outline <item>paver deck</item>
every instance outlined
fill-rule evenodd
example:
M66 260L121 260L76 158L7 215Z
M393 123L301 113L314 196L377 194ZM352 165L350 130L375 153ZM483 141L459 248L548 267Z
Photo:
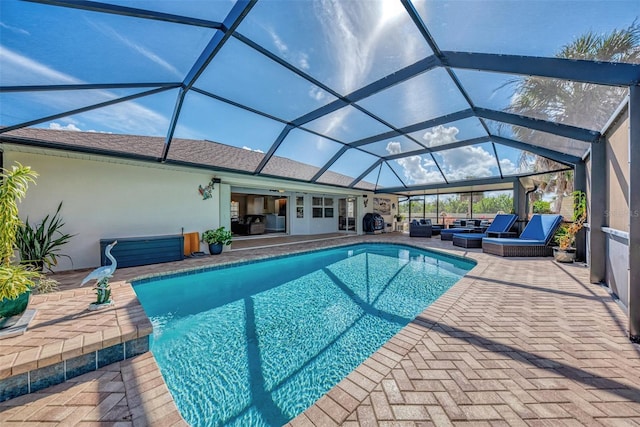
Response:
M412 238L396 233L228 252L220 256L186 260L182 262L117 270L114 280L123 282L137 276L195 267L206 264L231 262L360 241L383 240L435 248L476 259L479 265L346 378L302 414L290 422L290 426L372 425L640 425L640 347L627 341L627 316L603 287L588 283L588 269L577 265L560 265L549 258L507 259L453 246L436 238ZM90 425L100 422L119 425L162 425L185 424L177 413L151 353L146 353L38 392L0 403L0 425ZM68 290L50 295L71 292L87 271L55 275ZM80 308L71 302L88 296L61 297L65 304L59 315L67 317ZM117 301L121 290L125 296L131 287L122 282L114 295ZM38 331L30 330L22 338L27 339ZM81 330L82 317L75 316Z

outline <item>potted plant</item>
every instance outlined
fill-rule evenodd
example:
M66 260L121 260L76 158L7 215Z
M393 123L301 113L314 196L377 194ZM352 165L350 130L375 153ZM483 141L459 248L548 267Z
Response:
M57 265L58 257L65 257L71 260L70 256L59 253L60 247L67 243L73 236L69 234L63 234L61 230L64 224L60 216L60 212L62 205L61 201L53 216L47 215L38 226L31 225L28 217L23 224L19 225L16 237L16 243L20 256L22 264L31 264L35 270L41 271L46 267L50 272L52 266Z
M23 199L26 193L29 183L34 183L37 175L31 168L17 163L11 170L1 169L0 180L0 329L12 326L18 321L26 309L29 301L31 290L35 282L40 276L39 272L33 270L30 266L14 262L14 250L16 246L16 236L21 223L18 213L18 202Z
M558 245L553 248L554 252L554 259L559 262L570 263L575 261L576 248L575 247L575 238L577 234L583 227L586 220L586 196L584 192L575 190L572 194L574 203L574 214L571 222L561 225L555 235L555 239Z
M209 250L212 255L220 254L222 251L224 246L230 245L232 242L232 232L224 227L220 227L214 230L207 230L203 233L202 240L209 245Z

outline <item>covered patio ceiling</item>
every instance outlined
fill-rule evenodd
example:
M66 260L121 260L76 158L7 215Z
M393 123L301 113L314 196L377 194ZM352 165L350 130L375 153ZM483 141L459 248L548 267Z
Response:
M1 1L0 52L0 137L1 141L228 171L364 190L405 195L437 192L439 188L500 188L523 176L566 169L580 162L590 145L600 143L602 129L628 94L628 87L640 83L640 36L637 1L557 1L553 2L376 0L356 1L123 1Z

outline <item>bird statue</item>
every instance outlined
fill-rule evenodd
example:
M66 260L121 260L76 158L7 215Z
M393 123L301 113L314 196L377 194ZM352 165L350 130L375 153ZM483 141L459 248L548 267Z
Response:
M111 261L110 265L100 267L94 270L83 279L81 283L81 286L92 280L96 280L97 299L96 304L104 304L110 302L110 291L108 281L113 275L117 267L117 261L111 254L112 248L117 244L117 240L105 247L105 256Z

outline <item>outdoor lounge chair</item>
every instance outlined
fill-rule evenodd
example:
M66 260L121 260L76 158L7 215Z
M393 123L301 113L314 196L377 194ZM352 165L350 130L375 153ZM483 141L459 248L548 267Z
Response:
M517 215L511 214L498 214L484 233L466 233L462 234L456 233L453 234L453 245L468 248L482 248L482 239L485 237L507 237L504 233L508 233L511 228L517 219ZM517 236L514 233L513 237Z
M523 231L519 238L493 238L487 237L482 239L482 244L483 252L497 255L505 257L525 257L548 256L554 255L552 247L548 245L552 239L556 230L559 226L562 220L562 215L546 214L535 214L531 219Z
M481 220L474 220L469 219L465 220L460 220L458 224L465 225L461 227L455 227L441 230L440 236L442 241L453 241L453 235L457 233L471 233L475 231L475 227L479 227L481 223Z
M413 220L410 224L410 237L432 237L433 231L432 223L430 219L423 219L419 220Z

